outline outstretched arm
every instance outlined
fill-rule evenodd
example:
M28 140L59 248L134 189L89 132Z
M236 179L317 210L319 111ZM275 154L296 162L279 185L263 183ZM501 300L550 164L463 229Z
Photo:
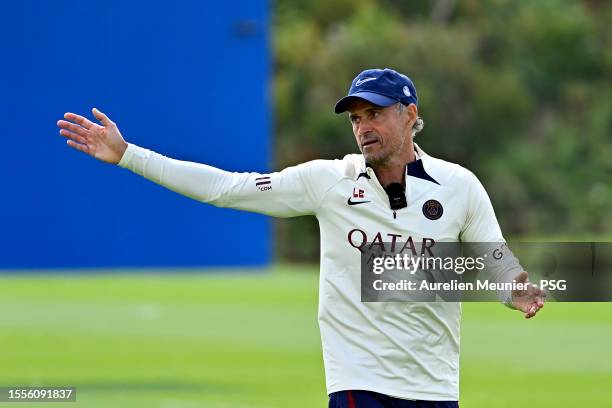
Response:
M65 113L65 120L58 121L61 135L68 138L68 145L97 159L123 167L169 189L199 201L222 207L229 207L281 217L288 217L309 214L315 214L325 193L337 179L330 161L314 161L287 168L282 171L268 174L227 172L208 165L172 159L135 145L126 143L115 123L97 109L93 109L94 116L100 121L101 125L94 123L82 116L71 113Z
M490 200L483 186L473 174L469 173L467 181L469 190L468 208L465 227L462 232L462 241L479 243L490 251L494 244L505 242ZM488 272L493 275L494 280L500 282L508 282L512 280L518 283L522 283L528 289L511 291L510 293L500 292L506 305L523 312L527 319L535 316L540 309L544 307L545 292L536 286L528 282L528 275L508 248L502 261L492 256L488 257L487 266Z

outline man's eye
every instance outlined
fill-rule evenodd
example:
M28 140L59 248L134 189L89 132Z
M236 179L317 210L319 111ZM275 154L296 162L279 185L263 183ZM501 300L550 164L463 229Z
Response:
M378 118L380 116L380 112L379 111L375 111L373 112L372 113L372 118Z
M350 117L350 119L351 123L356 124L358 123L359 119L358 117Z

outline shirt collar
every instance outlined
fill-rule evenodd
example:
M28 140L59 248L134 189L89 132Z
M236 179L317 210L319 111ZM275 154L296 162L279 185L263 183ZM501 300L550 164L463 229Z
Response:
M412 162L407 164L406 169L408 176L414 177L429 181L439 185L439 183L432 177L428 174L423 163L428 161L429 156L415 143L414 145L415 149L416 156L416 160Z
M407 164L406 167L406 174L409 176L419 178L428 181L432 182L439 185L437 181L427 173L424 166L424 162L428 160L429 157L415 142L414 147L416 158L416 160ZM368 174L367 169L372 167L367 163L366 164L364 158L364 170L360 173L358 177L365 177L369 179L371 178Z

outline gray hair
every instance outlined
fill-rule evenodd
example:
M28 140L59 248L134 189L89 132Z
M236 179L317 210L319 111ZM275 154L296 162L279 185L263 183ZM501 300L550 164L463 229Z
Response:
M412 133L413 139L424 127L424 120L419 116L417 116L417 118L412 128ZM398 111L401 113L405 110L406 106L402 103L401 102L397 104Z

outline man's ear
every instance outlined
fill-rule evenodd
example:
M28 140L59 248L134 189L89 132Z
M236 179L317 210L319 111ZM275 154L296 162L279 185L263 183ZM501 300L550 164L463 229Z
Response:
M417 106L413 103L412 103L408 105L407 110L409 114L410 120L413 123L417 120L418 116L418 110Z
M407 106L406 106L404 110L405 112L405 122L406 126L413 126L416 121L418 117L418 109L416 105L412 103Z

